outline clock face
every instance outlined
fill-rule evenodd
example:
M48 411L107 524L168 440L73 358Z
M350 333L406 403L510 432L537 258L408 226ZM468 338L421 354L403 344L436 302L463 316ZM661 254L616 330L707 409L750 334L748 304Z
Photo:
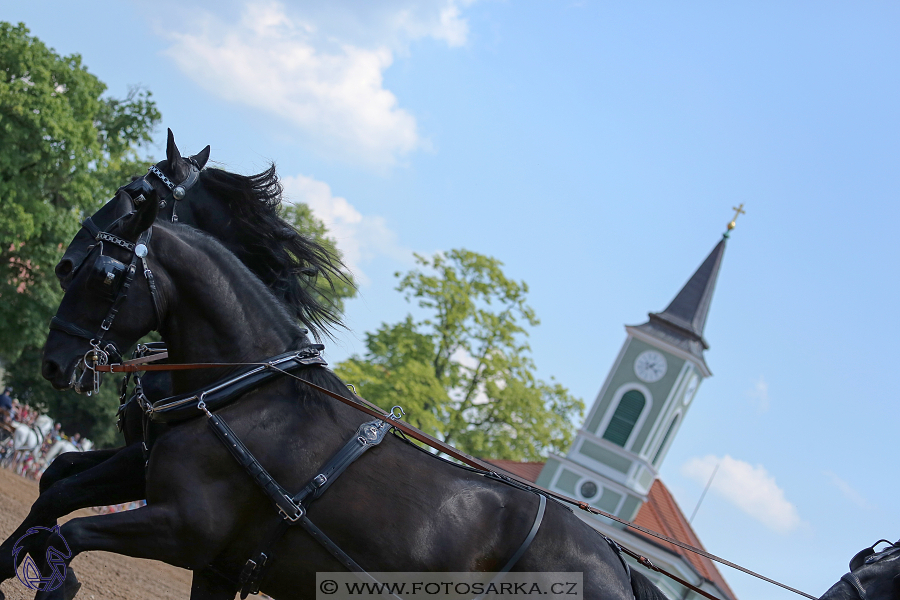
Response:
M698 377L694 374L689 381L686 387L683 399L684 404L687 405L690 403L697 389L699 382Z
M642 381L650 383L658 381L665 375L667 368L667 363L665 358L660 352L649 350L640 354L635 361L634 368L636 374Z

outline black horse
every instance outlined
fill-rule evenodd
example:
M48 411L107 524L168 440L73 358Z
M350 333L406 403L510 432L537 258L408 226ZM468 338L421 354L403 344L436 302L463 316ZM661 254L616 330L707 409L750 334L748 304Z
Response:
M131 197L141 192L158 195L162 205L157 219L193 225L216 236L265 282L291 313L319 336L340 325L335 309L314 289L312 277L322 277L329 284L337 279L347 282L342 263L326 249L297 233L278 213L281 190L274 167L256 175L244 176L217 169L203 169L209 157L209 146L191 157L182 157L170 129L168 133L167 158L153 166L158 175L152 173L123 187L116 196L88 220L70 244L55 271L64 290L96 242L96 235L133 210ZM130 404L123 417L126 448L61 455L45 472L40 483L41 495L24 522L0 547L0 579L14 576L11 545L33 525L49 527L61 516L83 507L127 502L144 498L144 458L140 447L141 427L140 409ZM152 400L171 394L171 382L166 374L144 377L144 391ZM166 183L185 186L180 200Z
M324 502L311 503L308 516L339 546L368 571L499 571L522 543L542 503L535 494L441 460L390 434L332 485ZM98 549L157 560L196 571L193 598L232 598L238 585L233 581L276 518L271 500L257 487L211 431L198 406L189 405L196 417L168 426L154 441L146 473L147 506L132 511L70 520L60 530L74 554ZM211 237L179 225L157 224L145 240L159 207L155 202L144 202L136 212L116 222L109 233L132 242L145 241L159 297L154 300L147 278L138 272L105 339L124 348L155 328L159 329L174 362L254 363L308 344L305 334L293 318L249 270ZM287 377L260 386L217 411L276 481L289 490L301 490L365 419L361 413ZM583 572L586 598L665 598L636 572L630 578L619 556L606 540L561 504L548 501L541 528L513 570ZM342 564L301 529L291 528L274 544L260 589L276 597L312 597L315 572L342 570ZM98 291L93 266L102 259L96 247L70 282L56 317L80 329L98 331L112 300ZM70 388L77 364L92 347L86 339L54 329L45 346L43 374L58 389ZM236 367L174 372L173 392L187 395L233 373ZM300 370L304 378L345 398L350 393L334 374L320 366ZM126 265L137 260L135 252L111 245L104 253ZM63 587L46 597L65 597ZM163 306L158 323L155 305Z
M857 553L850 562L850 571L846 574L823 595L820 600L900 600L900 540L892 544L883 539L876 544ZM875 548L883 541L888 546L876 552Z

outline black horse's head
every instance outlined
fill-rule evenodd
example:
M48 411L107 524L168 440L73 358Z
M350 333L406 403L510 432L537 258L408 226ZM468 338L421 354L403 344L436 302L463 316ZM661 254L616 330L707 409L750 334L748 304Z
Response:
M173 133L168 129L167 158L155 164L147 174L120 188L115 197L106 204L96 213L87 219L68 247L55 269L61 287L65 290L90 250L96 242L96 232L106 230L132 208L124 206L120 199L121 194L125 193L134 198L154 192L160 204L159 218L169 220L179 220L193 226L197 226L193 213L194 205L218 204L202 186L196 185L199 181L199 174L209 159L210 151L209 145L196 155L184 158L175 144Z
M339 313L329 299L317 290L316 279L332 287L335 280L353 285L339 258L326 248L298 232L280 213L282 189L274 166L256 175L241 175L214 168L205 168L210 152L209 145L194 156L183 157L175 143L173 133L168 130L167 158L150 168L147 174L120 188L116 197L85 222L56 267L56 273L62 287L66 289L96 241L96 232L105 230L125 213L118 196L124 193L134 199L152 194L158 195L159 211L157 219L169 222L177 221L197 228L216 238L255 274L316 337L341 325Z
M846 574L822 596L820 600L900 600L900 540L892 544L883 539L875 544L857 553L850 562L850 571ZM888 543L887 547L879 551L874 550L882 542Z
M113 361L121 361L121 353L150 331L159 327L162 316L158 291L153 290L146 268L153 264L148 252L152 224L159 212L159 202L154 192L134 209L128 193L120 193L115 200L115 214L126 213L105 230L98 233L96 241L87 249L81 265L72 275L56 315L51 322L51 331L44 349L42 374L58 390L75 387L77 393L94 389L92 382L76 381L76 371L79 365L88 367Z

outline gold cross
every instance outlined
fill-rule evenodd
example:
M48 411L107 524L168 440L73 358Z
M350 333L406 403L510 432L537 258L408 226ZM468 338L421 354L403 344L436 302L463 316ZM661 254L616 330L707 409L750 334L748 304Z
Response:
M747 214L743 209L744 204L742 203L737 207L733 207L733 210L735 210L735 215L732 221L729 223L727 228L729 231L735 228L736 224L736 220L740 214Z

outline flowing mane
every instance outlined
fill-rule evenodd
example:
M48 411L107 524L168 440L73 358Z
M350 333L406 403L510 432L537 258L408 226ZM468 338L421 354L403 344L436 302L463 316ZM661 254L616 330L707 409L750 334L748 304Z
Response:
M340 259L334 253L298 231L280 216L282 188L273 163L266 171L253 175L242 175L215 168L205 168L200 173L201 182L208 191L226 204L235 226L236 244L231 247L241 259L308 328L318 340L322 334L330 336L334 328L343 326L338 311L332 302L316 288L315 279L321 276L333 291L335 281L352 284Z

